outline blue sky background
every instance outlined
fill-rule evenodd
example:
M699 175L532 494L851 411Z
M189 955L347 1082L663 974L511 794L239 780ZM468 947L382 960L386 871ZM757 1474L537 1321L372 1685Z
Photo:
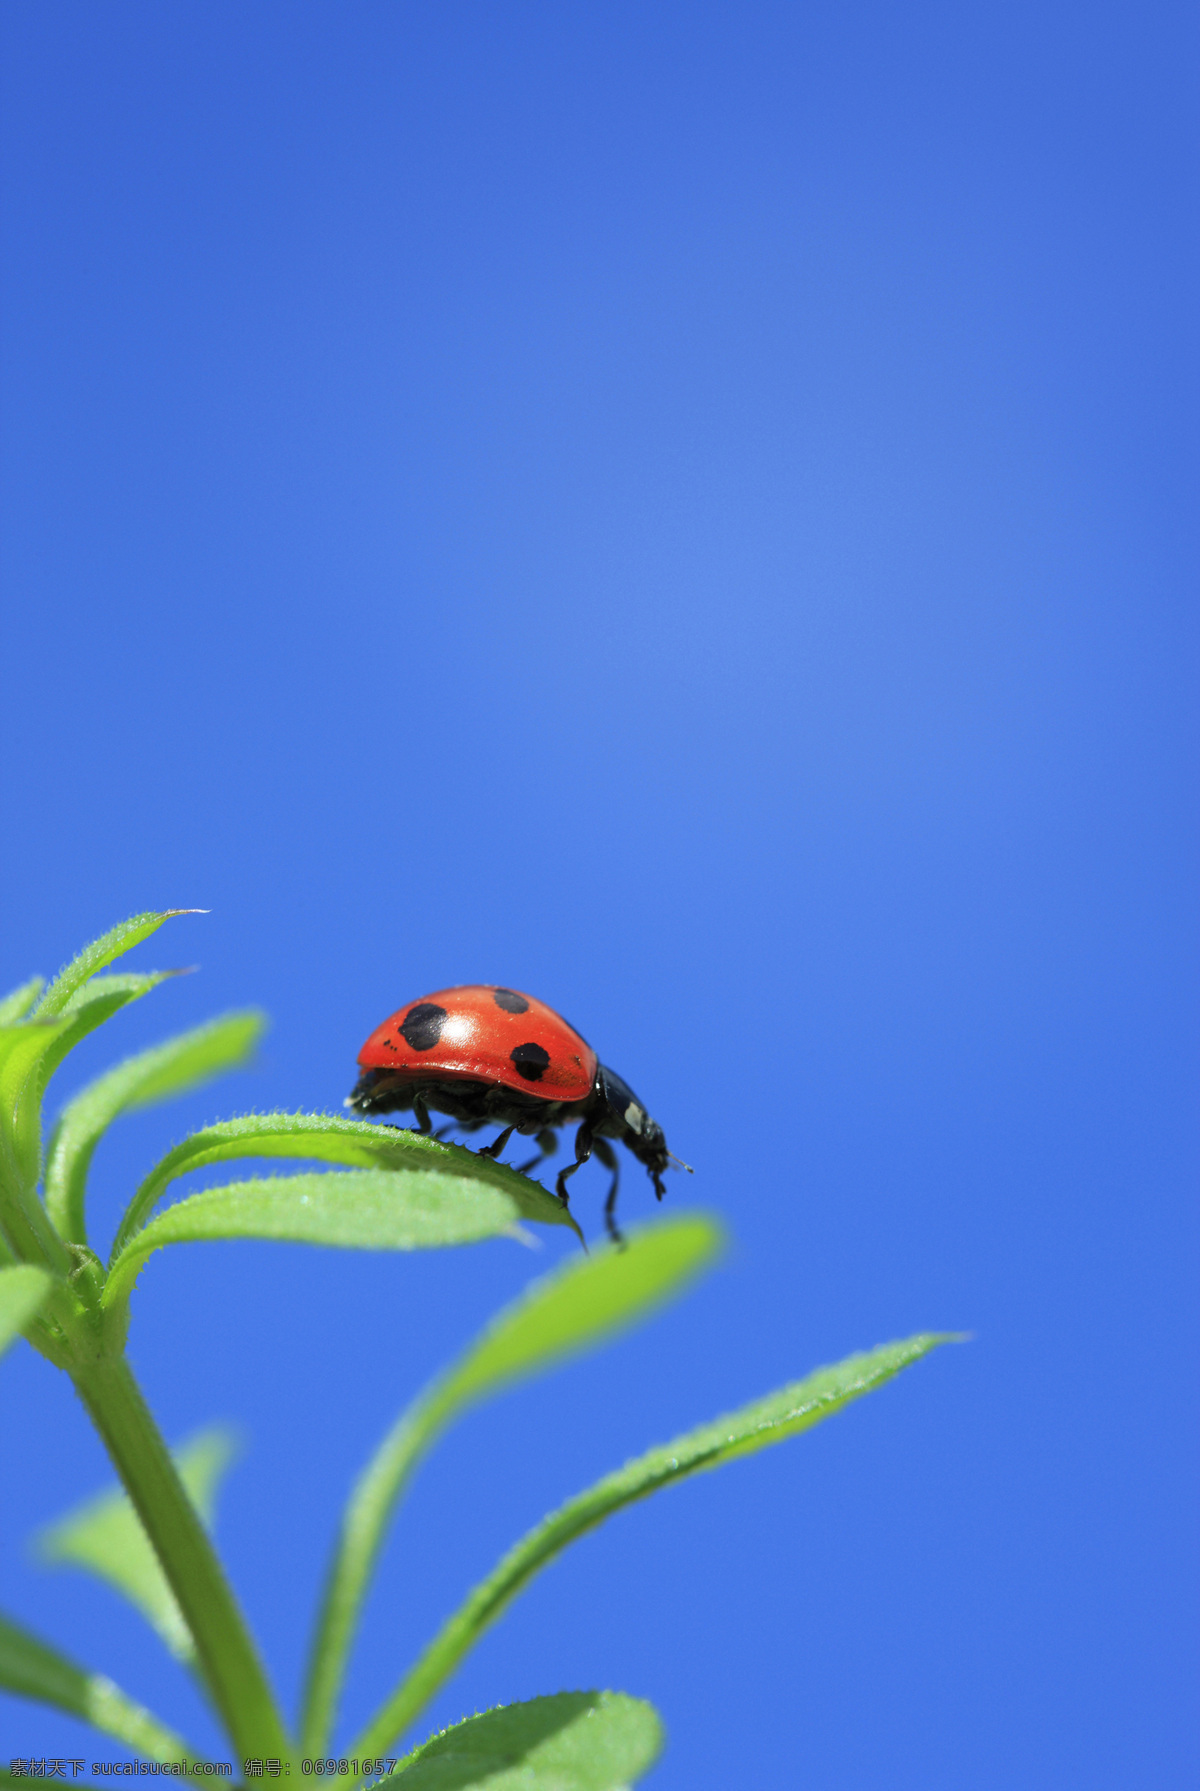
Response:
M5 868L0 972L10 985L139 908L198 904L136 960L203 967L118 1019L61 1074L62 1096L117 1055L234 1005L262 1003L274 1024L257 1070L123 1125L96 1159L96 1228L109 1232L132 1182L186 1127L254 1105L338 1109L365 1034L399 1003L453 981L506 981L562 1008L641 1094L697 1175L669 1197L720 1211L737 1241L715 1278L651 1328L468 1419L424 1469L390 1546L355 1669L342 1742L469 1583L546 1508L645 1445L854 1348L930 1326L976 1334L815 1434L625 1513L545 1575L467 1662L430 1719L559 1688L613 1686L653 1698L671 1730L660 1791L772 1785L881 1791L1194 1785L1196 1779L1194 889L1196 353L1194 16L1183 5L351 4L8 3L1 41ZM161 1256L138 1287L130 1351L170 1438L227 1417L245 1432L218 1531L280 1685L294 1699L322 1559L350 1480L408 1393L540 1265L497 1243L422 1260L229 1244ZM26 1534L108 1478L69 1386L24 1349L2 1365L0 1602L224 1754L199 1697L106 1590L29 1564ZM0 1698L0 1753L117 1754L68 1720ZM582 1173L575 1206L594 1235L605 1180ZM626 1218L650 1213L649 1183L628 1174Z

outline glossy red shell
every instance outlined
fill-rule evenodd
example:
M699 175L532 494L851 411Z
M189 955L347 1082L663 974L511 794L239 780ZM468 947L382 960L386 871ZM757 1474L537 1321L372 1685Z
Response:
M537 999L500 986L465 985L436 992L406 1005L383 1022L366 1041L356 1060L362 1068L390 1072L405 1081L464 1078L497 1084L546 1101L576 1102L592 1093L597 1066L596 1054L563 1018Z

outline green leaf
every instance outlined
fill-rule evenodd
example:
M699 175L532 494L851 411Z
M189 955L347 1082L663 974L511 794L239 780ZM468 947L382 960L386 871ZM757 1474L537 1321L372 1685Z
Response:
M640 1319L677 1294L716 1256L724 1238L718 1223L703 1214L690 1214L633 1232L625 1250L607 1248L581 1260L573 1260L532 1284L519 1299L498 1315L456 1364L431 1384L402 1415L356 1483L344 1514L338 1547L326 1587L312 1651L301 1736L302 1751L315 1757L327 1749L348 1654L383 1538L398 1501L417 1464L440 1433L466 1409L522 1377L544 1369L601 1342Z
M194 1657L193 1640L150 1542L126 1494L119 1488L100 1494L41 1532L35 1541L38 1553L46 1563L83 1567L115 1587L147 1618L175 1657L190 1664ZM205 1429L172 1453L179 1475L203 1521L211 1527L217 1490L236 1453L236 1438L226 1427L215 1426Z
M85 1037L130 1002L140 998L167 980L188 973L181 968L172 970L138 973L126 972L95 976L62 1007L61 1019L69 1023L63 1032L56 1034L53 1045L43 1059L40 1072L43 1087L65 1056Z
M266 1024L265 1016L251 1011L226 1015L127 1059L83 1090L62 1112L47 1156L46 1205L61 1235L86 1243L84 1208L87 1177L93 1152L107 1128L118 1116L202 1086L217 1076L244 1063L252 1053Z
M61 1004L56 1018L48 1024L40 1023L40 1014L13 1029L24 1037L5 1053L0 1071L0 1119L12 1137L11 1148L26 1184L36 1183L40 1162L40 1104L47 1082L70 1050L122 1007L145 994L179 971L97 976Z
M29 1012L44 986L45 979L40 976L35 976L0 1000L0 1025L6 1025L19 1021Z
M634 1323L680 1292L721 1250L724 1234L716 1219L701 1213L690 1213L633 1231L625 1249L606 1247L584 1260L574 1259L532 1284L522 1296L498 1315L455 1367L431 1390L424 1422L439 1427L466 1407L518 1379L586 1349Z
M43 1261L67 1271L67 1251L50 1226L36 1192L40 1152L37 1098L25 1100L25 1092L36 1080L39 1063L72 1021L63 1019L51 1022L24 1021L0 1027L0 1229L6 1234L0 1260L11 1261L14 1255L28 1260Z
M485 1786L488 1791L620 1791L642 1777L652 1767L662 1748L664 1730L651 1704L620 1694L608 1692L574 1692L499 1707L440 1732L402 1762L395 1776L405 1791L462 1791L465 1787Z
M422 1170L361 1170L342 1173L324 1172L247 1181L196 1194L167 1209L137 1233L112 1264L102 1299L107 1309L126 1299L146 1259L165 1244L247 1238L310 1243L349 1248L412 1250L460 1244L500 1235L518 1236L517 1221L523 1217L544 1223L565 1223L566 1216L560 1203L536 1184L514 1174L515 1194L479 1181Z
M116 959L153 934L168 918L205 911L194 909L180 909L157 912L146 912L121 923L89 945L58 974L34 1011L38 1018L49 1018L59 1015L87 982Z
M715 1467L806 1430L882 1384L951 1337L944 1334L923 1334L846 1359L652 1450L609 1475L547 1517L515 1545L442 1628L405 1679L373 1719L350 1752L360 1756L381 1754L409 1724L448 1677L465 1653L534 1575L569 1544L622 1508L693 1473Z
M145 1757L158 1760L179 1760L190 1752L183 1741L104 1676L88 1672L21 1627L0 1616L0 1687L14 1694L59 1708L124 1742Z
M193 1134L167 1154L138 1189L118 1229L111 1254L113 1262L140 1227L171 1182L191 1170L250 1157L293 1158L332 1162L351 1168L418 1169L489 1183L519 1202L532 1201L527 1217L546 1222L567 1224L580 1234L568 1211L555 1200L556 1218L551 1217L543 1202L551 1198L538 1185L509 1168L462 1146L442 1143L412 1131L321 1114L274 1113L239 1117Z
M0 1354L2 1354L36 1315L52 1285L52 1277L44 1271L31 1265L20 1265L0 1269Z
M71 1018L61 1018L54 1021L22 1021L0 1026L0 1124L9 1138L14 1136L17 1101L29 1078L52 1045L71 1028Z

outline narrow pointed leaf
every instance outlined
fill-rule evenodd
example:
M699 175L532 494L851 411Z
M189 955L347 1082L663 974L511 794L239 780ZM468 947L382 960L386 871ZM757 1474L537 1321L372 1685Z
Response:
M0 1225L7 1237L0 1258L8 1262L15 1256L50 1263L66 1272L67 1252L50 1225L36 1193L40 1154L39 1106L36 1087L38 1066L71 1020L46 1022L26 1021L0 1027ZM24 1098L33 1083L33 1099Z
M0 1098L6 1123L11 1127L14 1153L26 1181L36 1182L40 1164L40 1103L48 1080L71 1049L122 1007L145 994L179 971L97 976L62 1004L50 1024L39 1023L40 1013L14 1030L24 1033L23 1041L5 1054L0 1074Z
M153 934L168 919L181 915L202 912L193 908L139 914L121 923L89 945L59 973L44 994L35 1011L39 1018L53 1017L64 1011L70 1001L87 982L116 959Z
M52 1285L52 1277L37 1267L29 1265L19 1265L0 1269L0 1355L4 1352L36 1315Z
M356 1484L344 1515L338 1547L325 1592L311 1659L301 1738L302 1751L315 1756L326 1751L348 1655L373 1570L395 1507L415 1468L438 1434L468 1408L522 1377L547 1368L614 1335L683 1290L717 1255L724 1237L716 1221L702 1214L690 1214L634 1232L624 1250L606 1248L586 1258L573 1260L533 1283L519 1299L498 1315L466 1353L403 1413Z
M129 1003L141 998L166 980L188 973L180 968L142 973L126 972L94 976L61 1010L61 1019L69 1024L55 1038L41 1065L40 1072L43 1087L66 1055L84 1038Z
M71 1019L60 1019L43 1022L34 1020L20 1021L0 1026L0 1117L10 1130L14 1122L17 1099L29 1076L55 1041L71 1028Z
M446 1729L409 1755L393 1776L404 1791L464 1791L470 1786L486 1787L488 1791L620 1791L648 1772L662 1750L662 1723L650 1703L612 1692L563 1693L497 1708Z
M125 1492L117 1488L97 1496L41 1532L35 1541L38 1553L48 1564L81 1566L113 1586L144 1615L176 1658L189 1663L195 1658L192 1637L147 1536ZM218 1488L236 1453L236 1439L228 1429L215 1425L198 1434L172 1453L181 1479L206 1525L211 1525Z
M369 1724L351 1751L358 1756L384 1753L449 1676L468 1649L540 1569L572 1542L627 1505L696 1472L712 1468L806 1430L882 1384L944 1342L953 1340L947 1335L923 1334L845 1359L644 1454L598 1482L546 1518L516 1544L443 1627L400 1686Z
M167 1244L235 1239L269 1239L349 1248L409 1250L442 1247L503 1235L514 1236L521 1218L552 1224L567 1222L563 1207L539 1186L514 1175L514 1192L462 1177L421 1170L364 1170L315 1173L242 1182L197 1194L174 1205L141 1229L113 1262L102 1298L107 1309L126 1299L141 1268L152 1253Z
M607 1247L585 1259L576 1258L537 1281L491 1322L479 1339L434 1390L426 1421L439 1421L520 1378L588 1348L641 1319L679 1293L718 1255L725 1237L717 1220L695 1211L632 1231L625 1249Z
M40 976L35 976L0 1000L0 1025L7 1025L21 1020L33 1006L44 987L45 979Z
M11 1693L59 1708L125 1743L147 1758L158 1760L179 1760L191 1752L182 1740L104 1676L88 1672L20 1626L0 1616L0 1687Z
M73 1024L68 1018L49 1022L23 1021L0 1028L0 1174L6 1199L17 1199L35 1189L39 1169L40 1139L38 1123L37 1078L41 1063ZM25 1098L32 1084L35 1098Z
M62 1112L49 1149L45 1180L47 1208L61 1234L85 1243L84 1203L88 1171L97 1143L117 1116L202 1086L213 1078L244 1063L252 1053L265 1027L265 1015L251 1011L226 1015L126 1060L85 1088Z
M193 1134L167 1154L138 1189L118 1229L112 1252L113 1261L143 1224L167 1187L182 1174L218 1163L254 1157L293 1158L331 1162L348 1168L417 1169L489 1183L519 1202L528 1196L537 1206L526 1215L534 1219L547 1219L545 1189L511 1169L462 1146L442 1143L411 1131L323 1114L273 1113L238 1117ZM554 1202L559 1217L548 1222L566 1223L579 1233L567 1210Z

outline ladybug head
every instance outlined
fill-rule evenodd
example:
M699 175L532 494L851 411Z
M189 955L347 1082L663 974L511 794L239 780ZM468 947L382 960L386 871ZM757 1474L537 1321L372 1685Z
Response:
M625 1081L605 1066L600 1065L597 1074L598 1083L608 1114L609 1122L630 1151L648 1167L658 1189L658 1178L668 1165L669 1155L662 1128L653 1120Z

